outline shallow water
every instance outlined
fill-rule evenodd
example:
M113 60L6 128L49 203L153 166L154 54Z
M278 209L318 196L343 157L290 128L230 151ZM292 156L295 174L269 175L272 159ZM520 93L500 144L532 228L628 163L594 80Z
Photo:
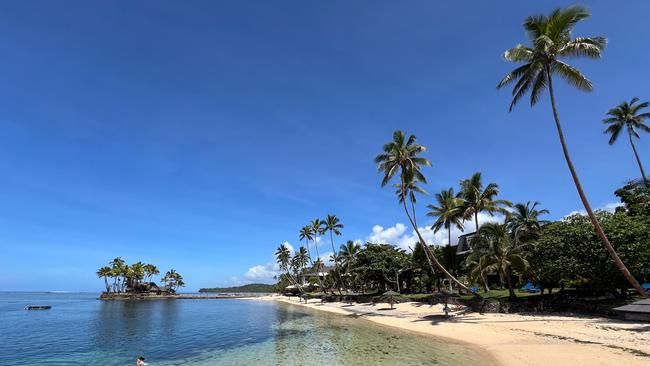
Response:
M444 343L436 339L380 326L364 320L320 312L296 306L263 301L233 300L173 300L135 301L98 301L95 294L0 293L0 365L130 365L142 354L150 365L370 365L438 365L481 364L481 355L461 345ZM52 305L53 309L45 311L25 311L25 305Z

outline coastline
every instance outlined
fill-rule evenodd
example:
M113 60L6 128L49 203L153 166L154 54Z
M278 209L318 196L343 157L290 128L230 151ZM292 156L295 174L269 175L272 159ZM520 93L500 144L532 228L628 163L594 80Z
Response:
M380 324L409 331L413 331L456 343L462 343L483 352L494 360L494 364L506 366L523 365L552 365L556 366L605 365L617 364L634 366L650 364L650 324L619 321L605 318L576 316L571 314L555 315L539 315L456 313L450 318L445 318L440 306L409 302L397 304L393 310L383 304L364 304L324 303L314 300L306 304L295 298L274 295L261 297L247 298L252 300L275 301L343 315L359 317Z

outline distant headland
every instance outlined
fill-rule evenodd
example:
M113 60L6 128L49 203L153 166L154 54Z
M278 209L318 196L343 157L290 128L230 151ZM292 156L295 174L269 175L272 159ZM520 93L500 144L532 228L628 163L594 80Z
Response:
M198 291L201 293L270 293L275 292L277 286L273 285L256 283L240 286L229 287L219 288L202 288Z

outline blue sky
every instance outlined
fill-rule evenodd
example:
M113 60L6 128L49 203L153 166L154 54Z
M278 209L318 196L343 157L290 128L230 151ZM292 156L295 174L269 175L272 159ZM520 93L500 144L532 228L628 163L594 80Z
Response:
M546 95L533 110L525 102L508 114L509 91L496 91L495 84L514 66L502 60L502 51L526 40L521 24L523 18L570 2L472 2L306 1L76 2L26 1L0 4L0 290L100 290L102 285L93 272L115 256L157 264L163 270L173 267L185 276L188 290L268 279L273 250L285 240L297 247L297 230L313 218L337 213L346 227L337 244L349 239L383 238L396 244L407 242L410 231L391 189L381 189L373 158L396 128L417 134L434 166L426 171L430 193L444 189L477 171L501 186L503 197L515 201L539 200L557 219L581 207L559 147ZM587 3L594 16L578 26L574 35L606 35L611 41L601 61L573 60L596 85L593 93L578 92L559 82L557 94L559 109L574 160L593 205L601 208L616 201L612 191L639 173L625 139L610 148L599 121L610 107L635 95L648 101L650 39L646 19L650 4L641 0L622 4L600 1ZM650 136L643 136L638 146L642 159L650 160Z

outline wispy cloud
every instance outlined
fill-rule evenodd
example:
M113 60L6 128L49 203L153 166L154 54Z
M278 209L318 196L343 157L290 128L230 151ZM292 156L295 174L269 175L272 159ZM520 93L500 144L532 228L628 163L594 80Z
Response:
M595 211L602 210L609 212L614 212L617 207L619 207L623 206L623 203L619 202L611 202L596 208ZM564 218L566 218L570 216L578 214L586 217L587 213L585 209L581 209L579 210L575 210L564 216Z

